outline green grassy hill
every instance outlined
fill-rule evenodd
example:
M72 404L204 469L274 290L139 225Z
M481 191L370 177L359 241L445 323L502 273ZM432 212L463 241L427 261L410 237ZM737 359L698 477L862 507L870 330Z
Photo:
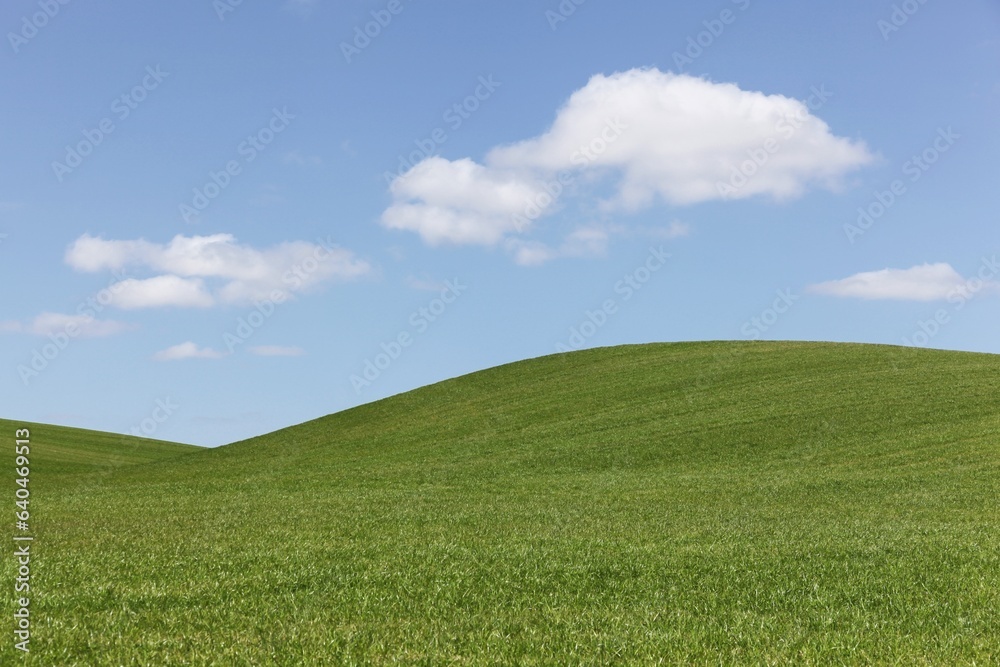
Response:
M33 653L19 662L30 665L695 664L996 664L1000 608L1000 356L872 346L799 343L691 343L606 348L531 360L465 376L226 447L114 467L112 471L40 476L31 490L37 505ZM0 647L0 664L15 664L10 639ZM41 461L47 444L40 428L32 443ZM4 557L0 570L10 582L14 564Z
M50 477L81 475L88 473L109 472L120 467L161 460L201 450L201 447L82 429L0 419L0 433L6 434L12 442L15 430L28 428L32 439L44 444L33 452L30 465L33 476L43 478L47 484Z

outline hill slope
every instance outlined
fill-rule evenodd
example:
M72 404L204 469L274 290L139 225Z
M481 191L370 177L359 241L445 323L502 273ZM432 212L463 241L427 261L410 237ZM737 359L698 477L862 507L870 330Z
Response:
M649 663L955 664L996 662L1000 601L1000 448L1000 357L887 347L799 343L694 343L608 348L542 358L477 373L226 447L119 469L99 485L34 489L45 512L37 528L39 625L30 664L458 664Z
M31 460L32 473L43 477L92 473L132 465L166 459L201 450L201 447L83 429L0 419L0 433L7 434L12 441L14 432L19 429L29 429L32 439L41 446L34 451Z

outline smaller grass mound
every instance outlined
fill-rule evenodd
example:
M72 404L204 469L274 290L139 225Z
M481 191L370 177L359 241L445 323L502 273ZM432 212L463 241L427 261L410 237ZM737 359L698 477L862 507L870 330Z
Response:
M0 419L0 433L4 434L10 445L11 458L10 465L13 465L13 443L17 429L29 429L31 444L30 468L32 475L46 478L83 475L116 469L121 467L164 460L203 449L196 446L75 428Z

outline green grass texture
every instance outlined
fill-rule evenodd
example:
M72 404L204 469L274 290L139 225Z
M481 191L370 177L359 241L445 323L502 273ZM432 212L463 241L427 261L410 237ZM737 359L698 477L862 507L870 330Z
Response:
M29 655L15 651L12 632L0 647L0 663L67 667L117 665L985 665L1000 663L1000 356L881 346L819 343L711 342L625 346L554 355L474 373L225 447L205 449L62 428L2 421L13 478L15 427L32 429L32 641ZM0 611L12 620L16 563L9 555L0 561L7 588ZM13 535L14 486L8 481L11 531Z

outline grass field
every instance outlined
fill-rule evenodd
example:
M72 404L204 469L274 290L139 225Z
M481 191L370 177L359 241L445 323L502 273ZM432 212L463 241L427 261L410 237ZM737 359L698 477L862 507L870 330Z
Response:
M18 656L10 636L0 647L0 663L67 667L75 665L654 664L826 664L984 665L1000 663L1000 356L874 346L798 343L690 343L606 348L526 361L466 376L226 447L204 450L51 427L32 427L33 652ZM9 556L0 561L4 581L13 582L15 565ZM12 467L14 422L2 422ZM1 609L9 620L14 609L11 583Z

